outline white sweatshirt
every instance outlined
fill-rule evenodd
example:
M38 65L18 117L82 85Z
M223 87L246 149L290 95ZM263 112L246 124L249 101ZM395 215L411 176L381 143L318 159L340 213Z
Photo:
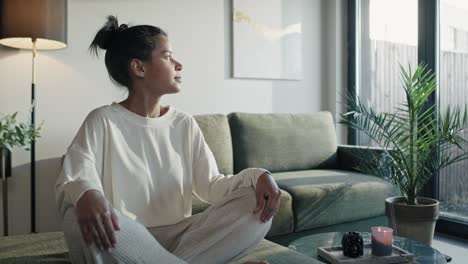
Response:
M192 202L192 193L205 202L214 203L230 192L240 187L255 186L258 179L266 170L257 168L245 169L238 174L228 176L220 174L214 157L206 142L198 125L192 117L171 107L164 115L157 118L148 118L135 114L117 103L95 109L88 115L68 149L63 161L61 172L56 183L56 201L62 216L70 206L74 207L84 192L91 189L101 191L117 210L148 227L154 227L175 224L191 216Z

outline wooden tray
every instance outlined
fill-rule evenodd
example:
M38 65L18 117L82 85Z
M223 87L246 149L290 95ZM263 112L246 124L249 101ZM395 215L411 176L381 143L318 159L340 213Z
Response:
M352 258L344 256L342 250L342 246L330 247L320 247L316 250L318 255L332 264L342 264L346 263L353 264L388 264L405 263L412 262L413 258L413 254L410 253L394 245L393 244L393 248L392 255L388 256L376 256L372 255L371 250L371 243L367 244L364 244L363 252L363 256L356 258Z

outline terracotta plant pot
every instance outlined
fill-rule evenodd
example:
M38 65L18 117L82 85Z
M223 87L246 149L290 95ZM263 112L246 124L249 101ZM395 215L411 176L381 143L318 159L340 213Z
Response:
M396 235L408 238L430 245L432 244L436 222L439 216L439 202L434 199L422 197L416 198L418 205L406 205L406 197L390 197L385 200L386 213L390 227L394 229L394 235Z

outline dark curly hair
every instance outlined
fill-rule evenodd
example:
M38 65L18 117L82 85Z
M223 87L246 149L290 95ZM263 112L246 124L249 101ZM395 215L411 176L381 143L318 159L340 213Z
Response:
M131 81L129 70L129 63L134 58L146 61L150 59L151 53L156 47L157 43L155 37L159 35L167 36L167 33L158 27L147 25L128 26L126 23L119 26L117 17L111 15L107 17L107 21L101 29L97 33L89 47L90 52L98 56L98 48L106 50L105 57L105 64L111 79L117 84L124 86L130 89Z

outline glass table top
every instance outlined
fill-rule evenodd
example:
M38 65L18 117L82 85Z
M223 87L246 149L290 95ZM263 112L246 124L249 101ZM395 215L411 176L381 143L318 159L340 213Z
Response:
M341 241L343 234L342 232L332 232L328 233L323 233L306 236L292 242L289 246L290 249L294 250L306 255L325 262L325 261L318 257L317 252L317 248L320 247L341 246ZM413 254L415 263L424 264L445 264L446 263L445 255L427 245L402 237L394 236L394 242L393 244ZM367 233L361 232L365 244L371 242L371 234Z

